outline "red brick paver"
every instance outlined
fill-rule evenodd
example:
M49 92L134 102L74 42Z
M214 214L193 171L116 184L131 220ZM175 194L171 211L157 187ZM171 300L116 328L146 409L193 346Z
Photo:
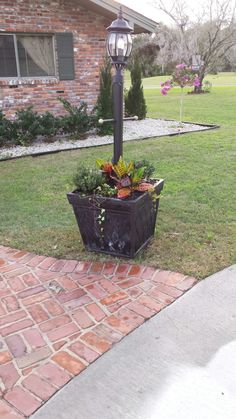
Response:
M73 260L59 260L0 246L0 384L0 419L27 418L48 400L52 395L125 336L182 295L196 283L195 278L168 271L158 270L140 265L119 264L110 262L84 262Z

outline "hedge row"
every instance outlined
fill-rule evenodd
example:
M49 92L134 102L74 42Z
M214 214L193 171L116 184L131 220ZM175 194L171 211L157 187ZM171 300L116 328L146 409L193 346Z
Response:
M59 98L67 112L65 116L56 117L52 113L46 112L43 114L39 114L33 110L32 106L16 112L16 116L14 120L9 120L0 109L0 147L15 145L19 145L28 146L34 142L39 136L43 137L43 140L49 142L53 140L56 135L69 134L79 139L88 131L96 126L97 117L93 114L89 115L87 111L87 104L82 101L79 107L72 106L68 101L63 98Z

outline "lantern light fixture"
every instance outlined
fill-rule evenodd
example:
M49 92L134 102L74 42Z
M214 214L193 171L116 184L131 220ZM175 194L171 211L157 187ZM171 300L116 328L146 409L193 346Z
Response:
M131 32L133 32L133 29L123 17L121 6L120 8L117 19L113 21L107 29L108 33L107 42L107 52L112 60L113 64L117 67L124 67L131 53L132 47L132 43Z

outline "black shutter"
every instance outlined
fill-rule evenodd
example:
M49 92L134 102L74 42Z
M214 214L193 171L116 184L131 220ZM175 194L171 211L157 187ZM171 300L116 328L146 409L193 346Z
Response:
M74 62L73 39L73 34L71 33L57 33L56 36L57 51L58 61L59 79L62 80L72 80L75 78L74 67Z

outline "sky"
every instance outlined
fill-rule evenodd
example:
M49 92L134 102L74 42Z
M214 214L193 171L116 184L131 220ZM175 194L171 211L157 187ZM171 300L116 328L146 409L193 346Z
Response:
M123 4L140 13L158 22L162 22L166 24L170 24L171 22L164 12L162 12L157 8L158 0L117 0L119 1L119 3ZM193 8L193 4L197 4L192 0L185 0L185 2L188 7L188 11L191 11ZM163 0L164 4L167 6L173 4L173 0ZM197 2L198 4L198 8L201 8L200 3L201 2ZM155 8L154 4L155 2L156 6Z

